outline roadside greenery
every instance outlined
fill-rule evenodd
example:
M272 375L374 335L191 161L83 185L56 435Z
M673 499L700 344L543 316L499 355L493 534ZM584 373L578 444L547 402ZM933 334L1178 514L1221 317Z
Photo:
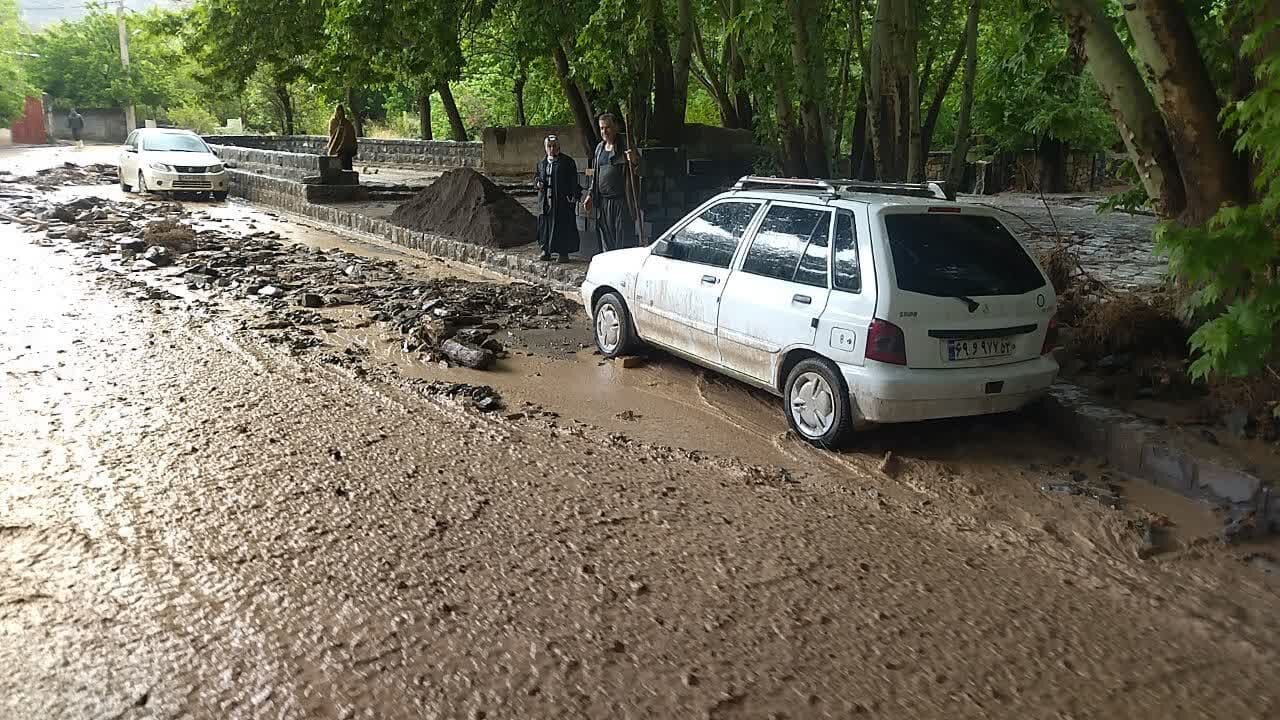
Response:
M32 88L25 71L26 64L22 55L24 45L23 38L23 29L20 22L16 0L0 0L0 127L7 127L9 122L21 114L25 97Z

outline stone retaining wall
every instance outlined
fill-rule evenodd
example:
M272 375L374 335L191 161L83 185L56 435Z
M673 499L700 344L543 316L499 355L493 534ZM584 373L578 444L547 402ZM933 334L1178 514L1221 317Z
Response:
M415 231L344 208L312 202L307 196L307 187L295 181L261 175L233 168L229 171L233 195L257 204L282 210L309 218L344 232L361 235L490 270L517 279L547 284L561 291L576 291L584 278L586 266L540 262L535 248L524 254L517 251L483 247L435 234Z
M229 167L266 175L271 177L298 180L306 176L319 174L319 156L315 154L302 154L291 151L278 151L248 148L229 145L211 145L221 160Z
M447 169L465 167L481 170L483 166L483 147L481 142L429 141L406 139L383 139L361 138L358 144L357 162L393 166ZM323 136L268 136L237 135L233 136L206 136L205 141L213 145L313 155L323 154L327 146L327 138Z

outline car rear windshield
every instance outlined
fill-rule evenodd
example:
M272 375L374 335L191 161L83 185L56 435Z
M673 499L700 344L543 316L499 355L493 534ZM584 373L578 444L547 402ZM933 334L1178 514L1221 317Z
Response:
M888 214L884 218L899 289L928 295L948 297L963 296L1018 295L1043 287L1046 282L1037 266L1018 242L1000 222L988 215L939 214Z
M204 153L209 151L201 139L193 135L170 133L151 134L143 137L143 150L155 151L196 152Z

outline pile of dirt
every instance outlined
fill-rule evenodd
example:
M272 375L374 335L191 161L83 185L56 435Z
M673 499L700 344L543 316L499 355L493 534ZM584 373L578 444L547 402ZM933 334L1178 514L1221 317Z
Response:
M38 171L33 177L16 178L15 182L27 182L43 190L64 186L109 184L119 182L118 168L114 165L106 164L77 165L66 161L63 165Z
M534 216L518 202L486 177L472 169L460 168L447 172L393 212L391 222L418 231L444 234L465 242L487 247L508 248L533 243L536 239L536 224Z
M147 246L160 246L175 254L180 254L190 252L196 249L196 233L191 226L173 219L166 219L152 222L146 225L143 232L143 239Z

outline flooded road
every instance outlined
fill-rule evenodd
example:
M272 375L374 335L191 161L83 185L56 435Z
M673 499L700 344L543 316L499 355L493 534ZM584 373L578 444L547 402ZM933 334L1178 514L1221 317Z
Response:
M1202 510L1112 477L1129 501L1118 511L1084 498L1043 494L1039 484L1075 472L1099 478L1107 471L1071 453L1023 417L916 425L870 432L845 454L819 453L789 437L775 400L658 354L637 370L603 362L586 347L585 322L561 330L513 329L497 370L445 369L403 351L398 337L349 308L323 309L336 320L318 331L323 344L300 353L245 325L261 309L248 300L162 292L155 276L99 271L97 258L14 226L0 228L0 718L910 718L1273 717L1280 711L1273 676L1280 635L1276 581L1210 540ZM484 414L420 392L426 380L490 384L502 393L507 409ZM1179 546L1152 560L1137 560L1132 521L1152 509L1178 524ZM347 242L293 222L232 206L214 210L311 244ZM398 254L409 276L480 278L438 260ZM898 457L895 471L879 471L886 450Z

